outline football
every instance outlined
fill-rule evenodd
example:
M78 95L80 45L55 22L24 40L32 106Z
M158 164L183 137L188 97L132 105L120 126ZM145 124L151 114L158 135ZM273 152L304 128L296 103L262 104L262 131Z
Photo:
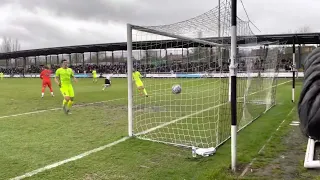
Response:
M181 93L182 89L180 85L173 85L172 88L172 92L173 94L177 94Z

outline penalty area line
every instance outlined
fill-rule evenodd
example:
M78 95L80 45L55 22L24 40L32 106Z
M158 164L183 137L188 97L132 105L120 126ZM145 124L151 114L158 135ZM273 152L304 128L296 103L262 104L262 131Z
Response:
M50 108L52 109L47 109L35 111L28 112L16 114L1 116L0 115L0 119L4 119L7 118L20 116L27 115L42 113L50 111L55 111L63 109L61 108ZM82 107L84 106L96 104L103 103L116 101L125 99L127 98L121 98L117 99L114 99L103 101L87 103L76 105L73 106L75 107Z
M32 171L16 177L15 178L11 178L11 180L19 180L36 175L37 174L54 168L70 162L75 161L90 155L97 152L101 151L112 146L116 145L129 139L131 137L123 137L123 138L108 144L89 151L83 153L73 157L54 163L38 169ZM147 130L140 133L138 133L138 135L142 135L156 130L165 126L167 126L173 123L198 114L202 112L208 111L208 110L219 107L229 102L224 102L226 103L219 104L213 107L208 108L199 112L192 113L188 115L174 120L160 125L156 127ZM55 109L44 110L25 113L17 114L16 115L4 116L0 117L0 118L20 116L23 115L39 113L43 112L57 110L62 108L53 108ZM114 101L122 99L126 99L124 98L120 98L118 99L117 99L105 101L90 103L79 105L77 107L81 106L85 106L90 104L94 104L107 102ZM278 84L275 86L279 86L287 83L291 81L286 81L286 82ZM254 92L253 94L257 93L258 92ZM292 109L290 113L294 110Z
M24 174L20 176L14 177L16 178L11 178L11 180L19 180L36 175L37 174L45 171L62 165L70 162L78 160L87 156L93 153L95 153L103 150L112 146L116 145L129 139L129 137L125 137L118 140L103 146L97 148L83 153L73 157L54 163L38 169L32 171Z
M50 108L52 109L48 109L35 111L28 112L15 114L10 115L0 116L0 119L4 119L7 118L20 116L27 115L35 114L51 111L55 111L63 109L61 108ZM127 99L125 98L120 98L116 99L113 99L104 101L88 103L76 105L73 106L75 107L81 107L89 105L103 103L115 101L120 100ZM278 86L279 86L287 83L293 81L291 80L287 81L286 81L282 83L275 85Z
M190 114L176 119L159 125L155 127L149 129L135 134L135 136L138 136L143 135L164 127L172 124L177 122L191 117L202 113L207 111L223 106L230 102L223 102L225 103L218 104L214 106L204 109L200 111L195 112ZM275 87L277 87L285 84L291 82L291 80L289 80L273 86L270 88ZM257 91L252 93L248 94L250 95L253 95L262 91ZM243 97L242 97L238 99L243 99Z

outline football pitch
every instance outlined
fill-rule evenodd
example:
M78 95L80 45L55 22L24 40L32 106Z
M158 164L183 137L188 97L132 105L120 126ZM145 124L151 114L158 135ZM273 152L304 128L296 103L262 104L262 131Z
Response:
M0 81L0 102L1 106L0 117L0 179L8 179L21 176L26 177L30 171L34 174L30 179L226 179L234 177L229 171L230 161L230 145L229 141L220 147L215 155L207 158L192 158L190 149L178 147L131 138L126 138L128 134L127 97L127 80L113 78L111 87L102 92L103 79L99 79L98 83L92 83L92 79L80 79L74 86L76 96L71 115L65 115L61 109L62 97L57 86L53 85L55 96L51 98L47 88L45 97L41 100L41 79L24 79L12 78ZM238 160L240 164L248 164L257 155L259 150L265 143L270 136L296 105L291 102L291 84L290 79L279 79L276 94L277 105L249 126L239 133L238 140ZM148 105L165 103L174 101L179 105L179 99L170 93L173 80L160 79L158 85L156 81L146 80L146 87L154 87L148 89L150 98L140 97L135 93L135 103ZM181 110L180 106L172 106L171 114L162 114L161 117L167 117L160 123L172 121L174 118L183 116L180 112L195 112L203 108L202 104L216 105L227 100L222 98L217 101L209 98L200 102L195 101L200 96L215 97L210 92L194 93L201 88L201 84L197 84L197 88L186 94L190 100L190 105ZM138 130L145 131L160 124L155 123L137 122L136 125L140 123L150 125ZM299 94L301 85L298 81L296 99ZM217 88L214 83L203 85L207 87ZM160 128L153 132L161 135ZM146 119L142 114L136 119ZM148 110L149 121L153 119ZM163 112L155 112L155 116ZM157 91L160 87L163 91ZM160 84L166 84L161 87Z

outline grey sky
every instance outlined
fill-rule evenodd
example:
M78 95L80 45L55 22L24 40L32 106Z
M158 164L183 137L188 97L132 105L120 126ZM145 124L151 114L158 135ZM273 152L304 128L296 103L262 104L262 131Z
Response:
M0 0L2 4L0 7L0 36L2 36L20 39L22 49L39 48L46 47L111 42L126 41L126 23L131 23L141 25L155 25L172 23L188 19L203 13L217 6L218 0L142 0L67 0ZM309 26L312 31L320 31L320 23L318 20L320 13L315 7L320 7L320 0L270 0L266 1L254 0L243 0L251 20L259 27L262 32L258 32L252 27L257 34L280 33L285 33L291 30L293 31L303 26ZM238 2L238 15L245 20L246 16L239 0Z

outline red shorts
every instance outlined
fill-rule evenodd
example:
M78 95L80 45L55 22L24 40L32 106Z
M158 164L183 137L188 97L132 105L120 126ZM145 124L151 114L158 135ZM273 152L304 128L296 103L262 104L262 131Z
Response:
M46 86L51 87L51 81L43 81L42 84L43 87L48 87Z

